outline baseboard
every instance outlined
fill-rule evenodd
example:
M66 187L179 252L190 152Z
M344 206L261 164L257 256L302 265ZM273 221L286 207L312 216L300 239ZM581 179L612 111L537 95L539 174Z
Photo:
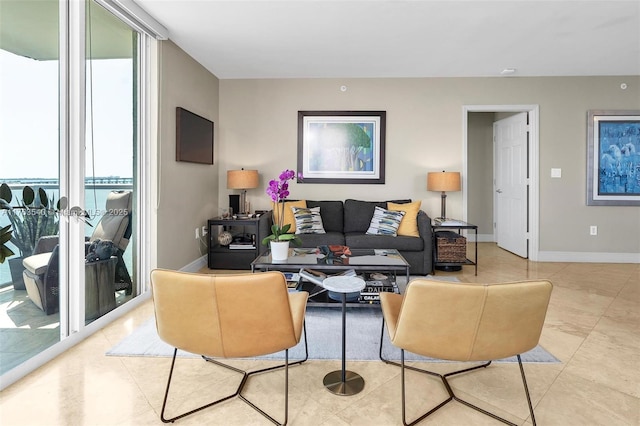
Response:
M180 271L187 272L198 272L203 268L207 267L208 263L207 262L207 256L205 255L201 257L186 265L180 269Z
M594 252L571 252L549 251L539 251L537 262L564 262L587 263L640 263L640 253L616 253ZM478 242L495 242L494 234L478 234ZM466 236L467 241L471 243L475 241L475 233L468 232Z
M640 253L609 253L587 252L569 252L547 251L540 251L538 254L538 262L565 262L588 263L640 263Z

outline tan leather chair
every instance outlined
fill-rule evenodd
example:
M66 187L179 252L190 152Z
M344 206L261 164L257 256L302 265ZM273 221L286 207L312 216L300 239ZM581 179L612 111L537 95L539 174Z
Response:
M308 292L289 293L284 275L279 272L246 273L231 275L209 275L188 273L157 269L151 272L151 280L157 330L160 339L175 347L162 408L161 416L162 422L171 422L237 396L274 423L278 422L244 397L242 391L250 375L285 367L285 418L283 424L287 424L288 412L288 366L306 361L308 353L303 360L289 362L288 349L300 343L301 333L305 333L305 352L307 343L304 321ZM242 380L235 393L169 419L164 417L176 356L178 349L201 355L204 360L243 374ZM252 357L274 353L285 350L285 363L277 366L246 372L222 363L212 358L229 358Z
M381 334L380 358L387 363L401 366L402 396L402 420L405 425L416 424L449 402L455 400L507 424L512 423L457 397L446 378L451 376L489 366L493 360L517 356L532 423L536 423L520 355L534 348L539 341L553 285L546 280L491 284L467 284L436 281L416 278L409 283L404 295L381 293L381 305L383 313L382 334L386 322L391 342L401 349L401 364L382 358L382 338ZM439 377L447 390L449 397L411 423L406 423L405 378L405 368ZM445 360L464 362L469 361L486 361L479 365L448 373L443 375L411 366L405 366L404 350L420 355Z

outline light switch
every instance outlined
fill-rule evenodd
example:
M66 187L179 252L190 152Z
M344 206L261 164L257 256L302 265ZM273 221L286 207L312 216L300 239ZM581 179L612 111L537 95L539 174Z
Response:
M552 168L551 171L551 177L554 178L561 178L561 176L562 172L560 168Z

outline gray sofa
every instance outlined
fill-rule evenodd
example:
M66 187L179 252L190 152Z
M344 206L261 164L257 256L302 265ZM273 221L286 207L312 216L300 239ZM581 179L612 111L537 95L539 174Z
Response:
M433 246L431 220L425 212L420 210L417 217L418 229L420 237L376 235L367 235L366 232L369 227L376 206L387 209L387 201L376 202L348 199L344 201L318 201L306 200L307 208L320 207L320 213L326 234L299 234L303 247L315 247L323 245L345 245L354 249L397 249L410 264L410 273L416 275L426 275L433 271ZM271 234L269 228L272 222L272 212L270 210L260 222L260 236ZM411 200L390 200L390 202L401 204L411 202Z

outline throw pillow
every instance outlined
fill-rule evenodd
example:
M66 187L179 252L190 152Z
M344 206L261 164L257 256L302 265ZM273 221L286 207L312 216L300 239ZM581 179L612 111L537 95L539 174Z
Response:
M372 235L383 235L396 236L399 225L405 213L404 211L392 211L376 206L374 212L369 228L366 233Z
M288 201L284 202L284 220L283 225L290 224L291 226L288 233L295 233L296 225L293 213L290 207L301 207L306 208L306 200L301 200L297 201ZM278 223L279 217L282 211L282 203L272 203L273 215L273 219L274 223Z
M295 219L296 227L295 234L324 234L326 233L324 229L322 219L320 213L320 207L309 208L291 207Z
M387 206L388 210L395 211L404 211L405 213L397 232L397 235L404 236L409 236L420 237L417 221L417 216L421 206L421 201L415 201L415 202L399 204L388 202Z

